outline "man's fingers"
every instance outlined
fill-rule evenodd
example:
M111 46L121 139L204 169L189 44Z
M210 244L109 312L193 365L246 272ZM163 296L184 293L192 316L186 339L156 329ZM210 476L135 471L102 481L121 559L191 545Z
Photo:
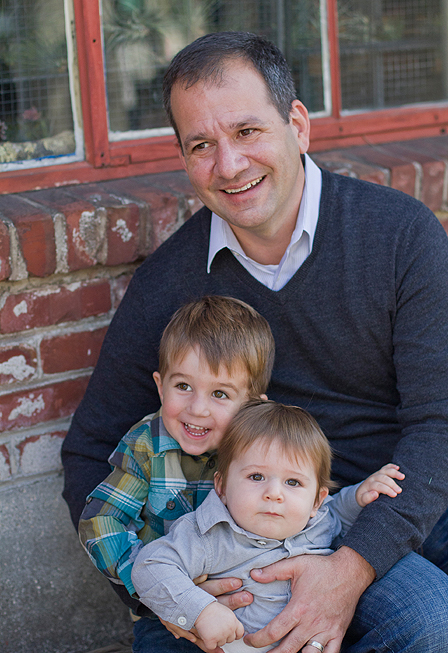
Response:
M298 571L300 567L300 562L298 557L295 557L295 573L294 575L290 564L286 564L290 561L288 559L280 561L260 569L254 569L250 572L252 578L258 582L265 583L271 582L275 580L290 580L293 575L297 576L299 575Z
M241 607L245 607L253 602L253 595L246 591L238 592L233 594L221 595L216 597L218 602L232 610L235 610Z
M208 580L201 583L195 582L199 587L213 596L217 597L222 594L236 590L240 588L242 584L242 580L235 578L220 578L222 579Z

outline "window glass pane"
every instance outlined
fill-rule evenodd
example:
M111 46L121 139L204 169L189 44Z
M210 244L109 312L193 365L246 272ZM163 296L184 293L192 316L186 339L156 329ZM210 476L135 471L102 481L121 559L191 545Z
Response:
M0 0L0 163L6 163L68 154L75 152L74 128L70 95L64 11L64 0Z
M176 52L196 38L208 32L232 30L242 30L260 33L276 43L284 52L293 72L299 96L311 111L321 111L324 107L323 92L319 0L217 0L102 0L106 77L110 127L112 132L124 132L162 127L167 125L161 102L161 84L166 67Z
M448 77L447 44L448 35L447 24L447 0L349 0L340 0L338 7L341 73L342 107L347 110L368 109L378 109L415 103L441 101L448 98L447 81Z

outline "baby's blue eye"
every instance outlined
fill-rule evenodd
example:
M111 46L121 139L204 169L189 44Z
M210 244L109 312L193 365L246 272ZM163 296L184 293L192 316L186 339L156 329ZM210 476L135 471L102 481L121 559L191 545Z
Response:
M252 480L256 481L260 481L264 480L264 478L262 474L256 473L254 474L252 474L248 477Z

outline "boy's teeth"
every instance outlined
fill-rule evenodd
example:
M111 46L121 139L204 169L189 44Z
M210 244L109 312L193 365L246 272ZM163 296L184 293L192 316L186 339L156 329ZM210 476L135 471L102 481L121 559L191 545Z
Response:
M198 434L201 433L201 434L206 433L209 429L205 427L201 427L197 426L187 423L185 423L185 426L188 430L193 431Z
M261 177L253 181L238 189L233 189L225 190L226 193L231 194L242 192L258 184L263 178L264 177Z

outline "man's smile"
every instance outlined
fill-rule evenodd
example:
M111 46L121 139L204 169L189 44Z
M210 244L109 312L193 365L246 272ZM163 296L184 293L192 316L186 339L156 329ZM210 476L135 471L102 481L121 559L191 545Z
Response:
M224 189L224 192L228 194L234 194L242 192L247 190L259 184L264 178L264 176L262 176L252 181L241 187L236 189L227 189L229 190Z

